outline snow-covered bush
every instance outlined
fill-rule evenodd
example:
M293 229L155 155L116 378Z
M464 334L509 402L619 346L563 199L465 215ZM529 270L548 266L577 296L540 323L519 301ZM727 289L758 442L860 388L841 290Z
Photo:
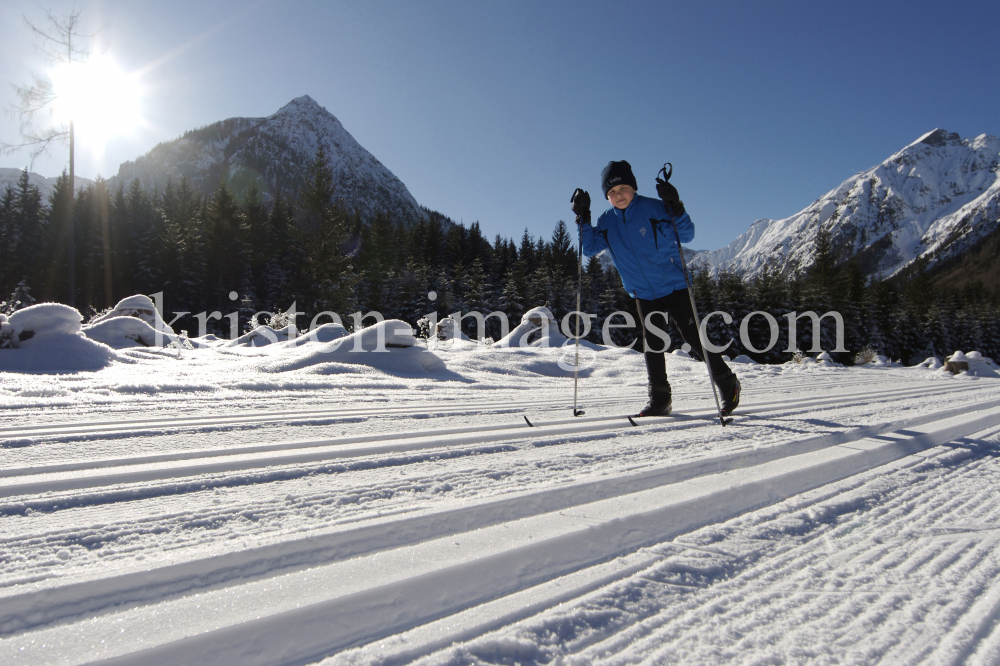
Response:
M457 323L454 319L447 317L437 323L435 330L435 337L442 341L459 339L464 342L472 342L472 340L461 331Z
M296 326L295 318L295 314L302 314L295 311L295 303L293 306L285 311L278 310L276 313L256 313L250 320L248 333L259 328L268 328L273 331L288 330L290 326ZM260 314L268 314L270 318L265 322L261 321ZM298 333L296 328L296 335L290 337L297 337Z
M89 318L85 316L85 326L93 324L102 320L116 315L112 314L114 310L114 307L109 307L99 311L95 311Z
M943 364L939 358L933 356L927 358L922 362L913 367L935 370L942 368Z
M853 357L853 364L860 366L869 364L876 360L878 353L871 345L867 345Z
M415 335L419 338L426 340L430 338L431 334L431 320L427 317L421 317L417 322L417 331Z
M0 349L16 347L19 342L19 338L14 333L13 326L9 323L7 315L0 313Z

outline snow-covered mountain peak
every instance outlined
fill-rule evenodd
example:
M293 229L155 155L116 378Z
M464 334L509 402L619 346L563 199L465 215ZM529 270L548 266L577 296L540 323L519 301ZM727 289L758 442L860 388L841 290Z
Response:
M727 246L700 257L713 271L734 270L752 277L770 262L787 273L808 267L812 263L818 230L829 231L838 262L857 256L866 275L890 276L921 257L932 263L961 253L1000 224L1000 181L997 174L1000 163L1000 138L984 134L968 140L938 127L879 164L848 179L802 211L784 220L757 220L750 229Z
M306 109L329 113L329 112L320 105L312 98L308 95L303 95L293 99L287 104L276 112L274 116L294 109Z
M321 147L333 172L336 196L344 205L367 218L382 211L402 220L415 220L424 214L403 183L353 138L335 116L306 94L294 99L273 114L263 118L232 118L187 133L177 140L161 144L134 162L123 163L115 180L126 184L137 178L144 188L162 190L168 180L178 181L185 176L193 188L204 193L212 193L223 181L238 192L252 184L267 192L282 191L286 197L294 196L305 181L307 170Z
M266 119L267 120L283 119L298 120L305 118L324 118L342 127L340 121L331 113L308 95L303 95L292 100Z
M961 142L960 136L956 133L950 133L946 130L938 128L926 134L921 137L911 145L924 144L932 146L942 146L951 143L956 144Z

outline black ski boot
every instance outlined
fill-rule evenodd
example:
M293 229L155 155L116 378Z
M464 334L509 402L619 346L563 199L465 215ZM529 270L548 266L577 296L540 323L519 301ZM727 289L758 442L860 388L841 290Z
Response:
M660 416L670 416L672 409L671 389L669 384L658 385L650 384L648 388L649 402L638 414L639 417Z
M735 374L731 374L727 377L716 380L716 383L720 393L721 405L721 409L723 416L728 416L732 414L738 406L740 401L741 384Z

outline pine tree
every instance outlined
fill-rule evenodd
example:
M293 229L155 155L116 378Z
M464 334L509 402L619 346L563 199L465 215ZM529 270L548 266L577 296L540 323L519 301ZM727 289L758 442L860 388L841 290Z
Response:
M128 219L128 225L135 240L135 279L134 286L139 292L148 294L161 291L163 287L163 274L161 268L161 259L164 225L162 211L156 211L149 196L142 188L137 178L131 184L125 196L125 206Z
M526 310L525 303L527 288L524 266L519 262L507 270L498 305L498 308L507 315L512 327L518 324Z
M136 273L135 266L135 259L136 253L134 232L128 210L125 193L124 186L120 183L118 189L110 196L109 222L113 263L112 277L116 290L116 296L120 297L136 293L135 282Z
M291 264L293 240L296 231L293 224L294 211L285 202L279 192L275 197L268 218L268 238L272 253L264 268L263 286L259 295L263 308L272 308L289 307L292 299L287 298L290 280L293 273Z
M15 198L14 189L8 185L0 196L0 288L5 294L7 289L13 287L13 272L15 221Z
M6 301L0 302L0 313L9 315L18 310L28 307L36 301L30 294L30 289L25 280L20 280L11 295Z
M243 218L237 202L224 182L219 188L209 204L206 222L206 242L209 295L215 309L221 310L230 305L229 292L240 289L245 277L245 241L243 233Z
M520 248L517 256L524 266L526 274L534 272L538 264L538 259L536 256L536 247L535 242L528 229L526 228L522 236Z
M324 311L347 312L356 305L355 293L357 281L352 269L351 259L344 251L352 219L344 210L333 202L334 190L332 172L321 147L310 168L306 183L299 195L299 226L301 233L294 254L293 266L297 269L292 281L291 294L301 311Z
M47 211L42 204L42 198L38 188L30 184L26 168L21 174L15 189L11 252L8 256L11 261L13 278L19 282L24 279L33 280L36 284L47 278L46 255L46 243L49 231ZM57 181L56 192L60 192L60 185ZM59 181L66 180L65 174Z

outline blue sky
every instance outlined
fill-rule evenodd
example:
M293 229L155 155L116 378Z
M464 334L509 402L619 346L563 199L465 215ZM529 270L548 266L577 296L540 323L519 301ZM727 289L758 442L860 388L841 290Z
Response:
M858 171L869 168L937 126L967 136L1000 133L1000 56L994 40L1000 2L636 2L273 2L106 1L81 3L86 30L100 28L102 47L127 71L143 69L145 129L107 144L100 155L80 144L76 170L81 176L115 175L118 165L189 129L234 116L264 116L306 93L338 117L347 130L406 184L420 203L466 223L479 220L485 234L519 238L524 229L548 237L558 219L570 220L569 197L577 185L589 189L600 212L599 172L609 159L630 160L642 194L655 195L652 178L663 161L674 163L676 185L696 224L695 247L713 249L729 243L757 218L790 216ZM15 101L9 84L24 83L45 68L19 15L43 23L45 13L37 4L2 1L0 17L0 106ZM68 164L63 149L35 161L34 171L55 176ZM17 122L0 117L0 140L17 139ZM28 155L0 156L1 167L24 167ZM66 12L73 3L52 3L55 14Z

